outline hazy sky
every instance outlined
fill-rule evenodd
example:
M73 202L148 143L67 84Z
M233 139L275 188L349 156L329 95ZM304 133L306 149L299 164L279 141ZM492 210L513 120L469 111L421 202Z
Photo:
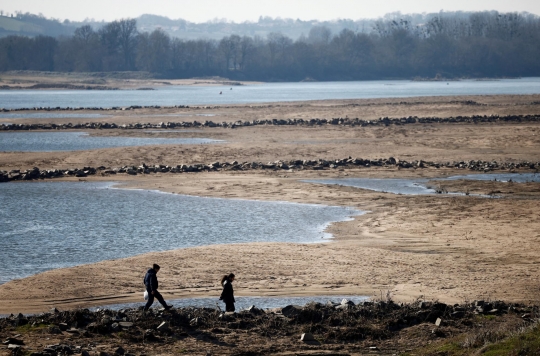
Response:
M540 15L540 0L374 0L0 0L0 10L10 13L17 11L28 12L61 19L80 20L87 18L110 21L121 18L136 17L145 13L161 15L176 19L181 18L194 22L204 22L208 20L225 18L236 22L255 21L261 16L289 18L307 20L315 19L328 20L343 18L351 19L370 18L377 18L391 12L414 13L446 11L468 11L497 10L501 12L520 12L525 11Z

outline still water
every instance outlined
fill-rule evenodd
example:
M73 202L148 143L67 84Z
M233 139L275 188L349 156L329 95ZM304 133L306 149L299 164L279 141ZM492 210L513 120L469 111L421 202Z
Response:
M79 150L87 150L117 147L154 145L179 144L205 144L223 142L223 141L204 138L161 138L139 137L120 137L98 136L91 136L84 132L77 132L47 131L43 132L27 131L18 131L14 132L0 132L0 152L11 152L15 151L24 152L74 151Z
M271 102L340 99L381 98L459 95L527 94L540 94L540 78L523 78L486 81L466 80L451 82L417 82L402 80L334 82L286 83L269 83L230 87L226 86L176 86L160 87L152 91L125 90L109 91L65 90L0 90L0 108L66 107L119 107L135 105L147 106L152 105L169 106L184 105L233 104L266 103Z
M426 184L430 181L461 180L459 179L470 180L495 180L505 182L511 181L516 183L531 182L540 182L540 174L536 173L494 173L490 174L475 174L454 176L442 178L434 178L426 179L422 178L400 179L359 178L327 179L320 179L304 180L304 182L350 186L374 191L391 193L396 194L413 195L436 194L435 190L427 187Z
M303 204L194 197L143 190L113 189L111 183L50 182L30 182L26 183L0 183L0 283L52 269L126 257L153 251L161 251L203 245L254 242L287 242L308 243L319 242L332 236L323 230L333 221L344 221L361 212L350 208Z
M4 118L17 119L25 118L32 119L58 118L65 118L86 119L110 117L112 115L95 114L65 113L43 112L19 113L7 112L9 113L0 113L0 119ZM9 123L4 123L2 124L6 125Z
M296 305L303 306L312 302L325 304L329 302L337 303L341 303L344 298L357 304L370 300L368 296L344 296L318 296L296 297L251 297L235 296L236 301L235 306L238 311L254 306L261 309L266 309L282 307L289 305ZM219 307L222 311L225 309L222 300L221 302L216 295L215 299L205 297L167 300L167 302L178 308L198 307L213 308ZM137 308L144 305L141 292L141 303L128 303L108 305L103 307L91 308L94 310L104 308L115 310L130 308ZM154 308L162 308L158 301L154 303Z

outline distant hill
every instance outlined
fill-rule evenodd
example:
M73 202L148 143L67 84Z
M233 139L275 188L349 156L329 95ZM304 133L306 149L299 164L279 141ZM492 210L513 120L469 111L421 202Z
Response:
M9 16L0 16L0 37L11 35L21 35L33 37L40 35L45 35L55 37L62 35L71 35L77 26L75 26L68 22L62 23L54 19L48 19L42 16L26 13L28 14L18 14L13 17Z
M357 33L367 33L380 32L382 23L393 23L398 27L402 27L408 30L422 27L436 16L443 21L468 21L473 15L479 18L491 16L498 13L492 11L479 13L465 12L446 12L427 14L403 14L399 12L390 13L379 19L343 19L328 21L288 19L261 17L255 22L247 22L237 23L224 20L214 20L201 23L195 23L182 19L173 19L163 16L148 14L142 15L136 19L139 32L151 32L157 29L161 29L170 36L186 40L203 39L210 39L219 40L226 36L234 35L266 38L271 32L280 33L294 40L304 36L308 37L312 30L324 27L333 35L339 34L342 30L347 29ZM0 37L11 35L23 35L33 37L39 35L45 35L55 37L63 35L71 36L76 28L87 24L98 30L108 23L103 21L94 21L72 22L68 20L61 22L55 19L48 19L40 15L18 13L14 17L0 16ZM525 19L536 18L535 14L521 13L520 15Z
M222 38L233 34L243 36L259 36L265 38L270 32L279 32L294 40L298 39L301 35L307 36L312 28L318 26L325 26L335 34L344 29L349 29L355 32L368 32L371 30L375 20L347 20L323 21L311 20L307 21L299 20L262 17L256 22L243 22L239 23L229 22L223 20L217 21L210 21L203 23L195 23L180 19L173 20L166 17L146 14L137 18L137 23L138 29L142 32L151 32L156 29L160 29L167 33L172 37L176 37L184 39L199 39L201 38L218 40Z

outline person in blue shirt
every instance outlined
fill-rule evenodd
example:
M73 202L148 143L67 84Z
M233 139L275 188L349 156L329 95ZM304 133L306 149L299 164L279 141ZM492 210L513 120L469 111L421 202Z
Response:
M172 305L167 305L161 294L159 293L158 288L157 272L160 270L160 266L157 264L153 264L153 267L148 270L144 278L144 282L146 289L148 293L148 300L144 308L145 313L150 307L153 303L155 298L159 301L166 310L172 308Z

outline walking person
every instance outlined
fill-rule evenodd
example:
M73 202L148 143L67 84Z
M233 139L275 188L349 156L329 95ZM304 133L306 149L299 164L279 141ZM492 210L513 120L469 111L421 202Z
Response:
M234 312L235 308L234 303L235 303L234 294L232 283L236 276L232 273L231 274L223 276L221 283L223 287L223 290L220 297L220 301L222 299L226 306L226 312Z
M148 292L148 300L144 308L144 313L150 308L153 303L155 298L157 299L166 310L172 308L172 305L167 305L161 294L159 293L158 288L157 272L160 270L160 266L156 264L153 264L153 267L148 270L144 278L144 283L146 287L146 291Z

